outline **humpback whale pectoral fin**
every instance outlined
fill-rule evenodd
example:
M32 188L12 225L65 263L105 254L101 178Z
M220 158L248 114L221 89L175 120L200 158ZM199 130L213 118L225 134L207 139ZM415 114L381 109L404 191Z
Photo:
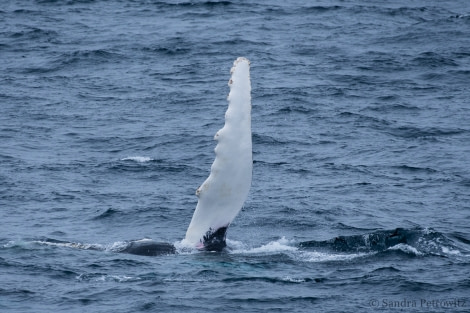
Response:
M250 62L245 58L237 58L231 70L230 91L228 98L228 106L225 116L225 124L216 134L217 145L214 150L215 156L209 176L197 190L198 202L190 223L186 232L185 241L200 250L220 251L226 246L225 237L227 228L240 211L248 195L251 184L253 167L251 120L251 95Z
M222 249L226 247L226 234L228 226L229 225L218 228L216 231L211 228L208 230L201 240L201 250L212 251L219 251L224 250Z

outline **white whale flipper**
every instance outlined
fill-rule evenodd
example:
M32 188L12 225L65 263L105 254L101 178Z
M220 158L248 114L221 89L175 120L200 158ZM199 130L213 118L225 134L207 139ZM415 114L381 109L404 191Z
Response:
M251 101L250 61L240 56L234 63L231 72L231 77L229 81L230 91L228 98L229 105L225 115L225 126L217 132L214 138L218 143L215 149L216 156L211 168L211 174L197 190L198 203L191 221L186 233L185 242L199 248L203 247L203 239L206 234L228 226L240 211L248 195L252 178L252 164Z

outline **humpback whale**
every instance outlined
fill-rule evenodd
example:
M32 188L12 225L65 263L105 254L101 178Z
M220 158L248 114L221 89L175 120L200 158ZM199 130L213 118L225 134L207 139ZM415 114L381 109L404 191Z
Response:
M196 191L198 202L185 236L182 242L185 246L195 247L199 250L212 251L221 251L226 245L226 233L230 224L242 208L250 189L252 177L252 145L251 122L251 96L250 61L242 56L235 60L231 69L231 77L228 83L230 90L228 97L228 108L225 114L225 125L216 133L214 139L218 142L214 150L216 156L211 168L210 175ZM127 247L120 252L133 254L154 256L155 255L176 253L175 247L169 243L159 242L144 239L130 242Z
M216 133L214 138L217 142L215 149L215 157L209 176L196 191L198 202L187 230L185 238L181 242L181 246L194 248L204 251L222 251L226 246L226 234L229 226L241 209L247 197L251 186L252 174L251 100L250 63L248 59L241 57L234 61L229 82L230 92L228 96L228 108L225 115L225 125ZM398 228L394 230L382 230L360 235L340 236L324 241L306 241L298 244L297 248L303 250L320 249L348 252L352 251L379 252L402 245L410 245L413 249L418 248L441 256L445 247L440 247L440 243L450 241L440 234L427 230ZM107 248L100 245L92 245L69 242L46 238L36 242L44 244L91 250L109 251L146 256L155 256L177 253L177 248L173 244L165 242L158 242L148 239L143 239L121 243L116 247ZM465 243L469 243L466 239L460 238ZM454 246L449 242L450 247Z

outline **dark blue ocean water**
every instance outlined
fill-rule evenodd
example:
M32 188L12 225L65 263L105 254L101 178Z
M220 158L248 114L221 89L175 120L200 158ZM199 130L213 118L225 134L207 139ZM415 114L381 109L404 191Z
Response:
M466 1L164 1L21 0L1 2L0 15L0 312L260 312L265 310L284 312L470 312L470 3ZM250 195L243 210L228 230L228 250L221 253L179 251L176 255L149 257L116 253L128 240L148 238L177 244L184 236L198 199L193 193L209 174L215 143L212 136L223 126L230 66L239 55L251 59L254 174ZM395 243L385 244L384 238L402 238Z

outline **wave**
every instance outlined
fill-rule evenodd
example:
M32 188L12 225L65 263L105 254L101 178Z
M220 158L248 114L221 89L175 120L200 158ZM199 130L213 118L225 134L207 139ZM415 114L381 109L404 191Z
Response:
M86 64L89 65L94 65L113 62L118 62L124 58L123 55L113 51L104 49L96 49L94 50L78 50L70 52L65 52L58 56L54 63L56 64L60 64L60 69L66 66L79 64L82 65Z
M97 273L83 273L76 276L76 280L80 281L91 282L119 282L117 283L132 282L144 280L142 278L137 276L119 275L113 275Z
M214 7L219 6L223 7L234 4L230 1L203 1L199 2L189 1L185 1L174 3L163 1L162 1L158 4L171 7L175 6L182 7L188 7L192 8L207 7L211 8Z
M27 27L23 30L12 32L4 32L3 34L11 38L18 40L38 40L41 42L46 42L59 43L55 41L59 34L57 31L35 27ZM38 13L34 11L22 10L18 10L14 13L36 14Z
M122 212L116 209L110 208L108 208L108 209L96 216L92 218L92 219L96 220L109 218L119 214L122 213Z
M177 162L165 159L157 159L149 157L143 156L130 156L116 160L110 161L97 164L96 168L106 171L129 172L147 172L149 175L156 174L181 172L192 173L193 167L182 162Z
M392 128L388 131L390 135L403 138L410 139L432 139L438 137L446 137L450 136L459 135L468 132L467 130L459 128L449 128L427 127L422 127L422 128L411 126L399 126L401 127Z
M121 161L134 161L139 163L143 163L148 162L153 160L153 159L149 157L139 156L130 156L128 157L122 158Z

